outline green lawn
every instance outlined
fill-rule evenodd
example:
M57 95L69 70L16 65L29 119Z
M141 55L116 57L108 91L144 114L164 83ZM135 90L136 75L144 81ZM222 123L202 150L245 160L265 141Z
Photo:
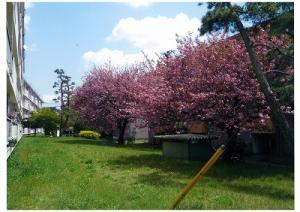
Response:
M8 160L8 209L168 209L180 191L198 171L202 166L203 162L165 159L162 155L161 150L150 148L142 144L137 144L124 147L108 143L104 140L97 141L71 137L66 138L26 137L21 140L14 152ZM294 209L294 173L292 169L271 168L241 164L229 165L218 161L202 180L192 190L179 205L177 209Z

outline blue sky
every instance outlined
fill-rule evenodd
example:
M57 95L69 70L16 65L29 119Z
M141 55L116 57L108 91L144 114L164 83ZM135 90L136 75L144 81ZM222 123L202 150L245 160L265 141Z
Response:
M201 25L200 21L206 10L205 6L199 7L196 2L182 3L151 3L146 1L146 5L134 5L127 3L42 3L27 4L26 17L26 24L25 43L26 47L25 68L25 78L48 104L53 97L54 92L52 85L56 78L54 71L57 67L65 70L68 75L72 77L76 84L80 85L82 77L89 71L92 65L99 65L109 60L116 65L122 65L143 59L141 52L142 49L149 57L155 58L155 53L168 50L176 47L175 36L176 33L183 36L191 32L198 33L197 28Z

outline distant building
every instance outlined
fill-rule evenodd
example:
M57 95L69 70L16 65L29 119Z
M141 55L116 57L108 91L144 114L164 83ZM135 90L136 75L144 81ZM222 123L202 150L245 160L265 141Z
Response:
M33 88L29 85L27 81L24 80L23 87L23 118L27 118L29 117L31 112L33 112L42 107L43 101ZM28 128L24 128L23 131L24 134L30 134L35 132L35 129ZM43 132L43 130L41 129L36 129L36 132Z
M22 98L23 94L22 92L23 84L24 62L24 34L25 30L24 25L24 14L25 10L24 6L24 2L7 2L6 6L7 12L6 21L7 59L6 57L7 65L6 63L7 83L7 136L8 138L7 143L8 149L7 147L8 157L11 152L13 148L9 146L8 140L11 138L15 138L18 142L22 135L23 130L21 125L22 115Z
M126 134L127 132L128 137L131 137L137 139L148 139L149 131L149 130L148 126L142 126L143 123L142 120L137 119L137 120L134 121L129 123L125 132Z
M138 119L128 123L125 129L124 135L124 139L135 139L133 140L141 139L148 140L149 130L150 129L146 126L143 126L143 121ZM117 139L119 135L119 130L117 129L113 131L113 137Z

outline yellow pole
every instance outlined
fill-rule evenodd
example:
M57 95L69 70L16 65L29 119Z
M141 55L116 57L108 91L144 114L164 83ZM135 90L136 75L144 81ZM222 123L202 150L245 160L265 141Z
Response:
M209 160L202 168L187 185L177 197L175 201L172 205L171 209L175 209L176 207L186 195L193 187L198 181L202 179L202 178L205 174L216 161L223 153L225 149L225 145L221 145Z

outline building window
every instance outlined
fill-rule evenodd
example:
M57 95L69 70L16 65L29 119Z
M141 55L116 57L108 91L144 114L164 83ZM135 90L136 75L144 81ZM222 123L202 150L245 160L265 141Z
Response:
M10 94L7 94L7 113L11 112L10 111L9 104L10 97Z

